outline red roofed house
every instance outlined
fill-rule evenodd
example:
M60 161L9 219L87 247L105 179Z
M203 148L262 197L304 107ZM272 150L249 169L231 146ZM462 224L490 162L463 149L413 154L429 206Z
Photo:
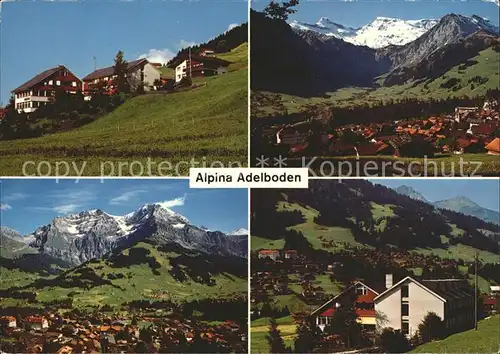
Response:
M212 56L202 55L191 55L190 57L182 56L177 59L168 66L175 69L175 79L176 83L181 81L185 77L191 76L192 77L209 76L227 73L230 62Z
M487 145L486 144L485 148L488 152L488 154L495 155L500 155L500 138L497 137Z
M284 258L287 259L296 259L298 255L298 252L295 250L286 250L284 253Z
M280 251L278 250L260 250L258 253L258 258L262 258L260 259L266 258L270 258L275 261L280 257Z
M47 319L43 317L35 316L30 316L25 319L26 324L30 329L39 330L49 327Z
M309 316L314 318L317 325L323 332L327 325L331 323L334 314L340 307L349 305L352 300L356 309L356 313L358 317L357 321L368 331L375 331L376 325L376 314L373 300L378 294L378 292L372 289L360 281L357 281L344 291L337 295L315 310Z
M146 59L144 58L133 61L127 63L127 79L132 90L135 90L140 84L144 85L145 91L148 91L154 84L156 80L160 80L160 71ZM89 74L82 79L86 86L85 90L88 95L90 89L95 85L104 83L106 85L108 94L112 94L115 88L113 84L113 79L116 78L114 66L109 66L109 67L98 69Z
M15 317L11 316L1 316L0 319L0 327L14 328L17 327L17 322Z
M58 65L39 74L12 91L15 99L15 108L20 112L32 113L39 107L52 101L57 89L61 89L72 94L82 91L83 85L82 80L72 73L64 65Z
M2 108L0 108L0 120L1 120L7 115L8 109Z

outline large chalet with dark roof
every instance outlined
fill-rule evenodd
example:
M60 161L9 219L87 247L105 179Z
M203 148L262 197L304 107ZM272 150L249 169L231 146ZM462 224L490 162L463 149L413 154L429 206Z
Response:
M227 73L230 62L213 56L208 55L204 54L205 55L185 55L181 56L168 65L171 68L175 68L175 79L176 83L181 81L185 77L196 77L217 75Z
M52 101L54 98L56 90L62 90L66 92L74 94L82 91L83 84L81 80L63 65L59 65L55 67L44 71L31 79L12 91L15 101L15 107L19 112L32 113L38 108Z
M149 90L155 85L155 81L160 79L160 71L146 59L141 59L135 60L127 63L127 80L132 90L135 90L139 85L143 85L145 92ZM114 66L109 66L109 67L98 69L89 74L82 79L85 84L85 92L87 96L91 93L93 87L104 85L107 94L113 94L116 88L113 80L116 78Z

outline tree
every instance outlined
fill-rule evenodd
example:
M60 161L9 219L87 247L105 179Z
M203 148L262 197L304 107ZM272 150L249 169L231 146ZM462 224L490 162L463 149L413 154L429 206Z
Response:
M279 2L272 0L266 7L263 12L269 17L275 19L286 21L289 15L296 13L297 10L293 8L299 4L299 0L290 0L281 4Z
M128 64L124 58L124 54L120 49L115 57L114 71L114 75L116 75L115 84L116 87L119 92L123 92L128 93L130 90L130 86L127 79L127 70Z
M321 332L319 328L313 324L309 324L306 322L302 322L297 328L296 332L297 336L294 343L295 345L293 350L297 353L311 353L317 347L319 342L321 338Z
M268 341L270 353L287 353L291 351L290 348L286 347L282 338L276 322L274 318L270 319L268 334L266 337L267 343Z
M421 324L419 324L418 329L419 335L424 343L429 342L433 340L445 338L446 334L446 329L444 323L441 319L437 314L433 312L429 312L424 318Z
M357 316L354 304L355 292L351 291L346 298L342 300L340 305L334 313L330 324L325 328L325 332L329 334L336 334L341 336L342 340L348 349L349 348L354 347L361 343L361 335L362 333L360 324L357 321Z
M380 335L376 339L377 346L379 346L382 350L382 352L391 353L402 353L406 352L409 348L409 343L406 337L401 331L390 328L384 328Z
M229 52L229 47L228 49L227 41L226 40L222 40L218 42L215 51L217 53L224 53Z
M131 325L136 326L138 325L138 322L136 316L134 315L131 321Z

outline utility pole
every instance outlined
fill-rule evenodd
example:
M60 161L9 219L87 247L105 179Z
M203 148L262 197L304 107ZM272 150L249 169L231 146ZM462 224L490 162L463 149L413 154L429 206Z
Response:
M474 263L475 261L475 296L474 300L475 306L475 323L474 321L475 326L475 330L479 329L478 328L478 307L477 309L478 303L477 304L478 298L477 300L478 292L478 270L477 272L478 264L478 254L479 253L475 252Z
M96 59L96 56L93 57L94 65L94 72L97 68Z
M191 80L192 78L192 68L191 53L191 47L189 47L189 74Z

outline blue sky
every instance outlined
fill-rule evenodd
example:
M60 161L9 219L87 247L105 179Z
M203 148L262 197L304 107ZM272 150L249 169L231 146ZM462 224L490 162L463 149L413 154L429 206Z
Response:
M491 2L483 2L478 0L468 1L454 1L416 0L412 1L390 0L383 1L379 0L329 1L306 1L302 0L297 8L298 10L296 14L290 16L290 20L296 20L309 23L315 23L322 17L327 17L332 21L346 26L355 27L360 27L372 21L377 17L391 17L411 20L429 18L439 18L449 13L455 13L469 16L475 14L487 18L495 24L499 24L499 7L495 4ZM257 10L263 9L269 1L267 0L253 0L252 7Z
M1 181L1 224L14 229L24 234L31 232L38 226L50 223L54 217L92 209L100 209L112 215L123 215L137 209L146 203L163 202L168 201L172 210L188 218L194 225L206 227L211 230L220 230L226 232L230 232L240 228L248 228L248 194L247 189L189 189L189 180L124 180L112 180L106 179L102 184L100 180L81 180L77 183L73 180L61 180L57 183L51 179L9 179Z
M475 202L481 206L492 210L499 211L499 202L498 197L500 194L500 184L498 179L459 179L376 179L370 180L371 182L385 185L389 187L394 188L402 185L406 185L413 188L421 194L428 200L432 202L456 197L460 196L464 196Z
M181 48L193 43L202 43L224 32L231 26L248 21L248 3L244 1L214 1L210 0L192 1L87 1L78 2L22 1L5 2L1 6L2 25L0 30L1 50L0 56L2 67L0 74L1 90L1 100L5 106L8 102L11 91L42 71L63 64L81 78L93 71L94 65L93 57L97 57L97 67L112 66L114 56L119 49L123 50L127 60L133 60L143 55L149 55L152 60L169 59Z

